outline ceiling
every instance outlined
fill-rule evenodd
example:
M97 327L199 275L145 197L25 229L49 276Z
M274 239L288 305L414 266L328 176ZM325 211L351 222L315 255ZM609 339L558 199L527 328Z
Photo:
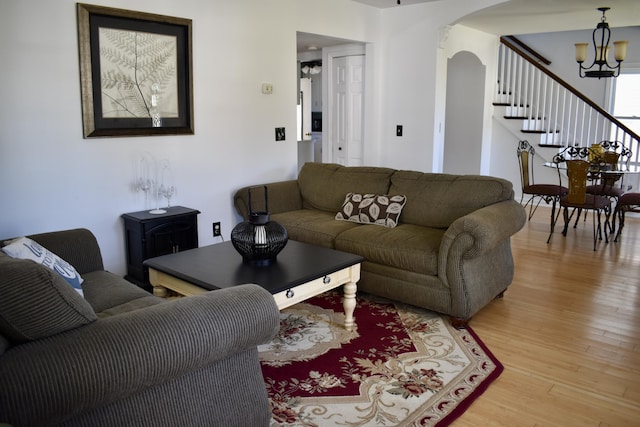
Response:
M307 33L299 32L297 34L297 53L320 50L326 47L336 46L351 43L355 41L337 38Z
M594 29L602 14L596 8L603 6L612 8L606 13L607 21L612 28L619 27L640 26L640 0L511 0L468 15L456 23L485 32L498 35L514 35L532 33L545 33L549 32ZM305 33L298 33L298 52L308 51L308 46L315 46L319 49L352 42L352 41L321 36ZM401 0L401 5L397 5L397 0L351 0L379 8L404 7L414 4L438 1L456 1L454 0Z
M549 32L594 29L601 17L601 12L597 8L604 6L612 8L606 13L607 21L611 28L636 26L640 26L640 1L635 0L512 0L502 4L484 9L463 18L459 23L472 28L498 35L513 35L531 33L545 33Z
M397 0L352 0L354 1L372 6L379 8L383 8L398 7ZM404 6L413 4L424 3L435 1L439 0L401 0L401 5Z
M640 26L640 0L510 0L495 6L490 7L468 16L459 22L469 27L498 35L503 35L591 29L595 27L601 15L597 8L603 6L612 8L607 14L607 20L612 27ZM435 0L401 0L401 5L397 5L397 0L352 0L357 2L380 8L402 7L419 3L427 3Z

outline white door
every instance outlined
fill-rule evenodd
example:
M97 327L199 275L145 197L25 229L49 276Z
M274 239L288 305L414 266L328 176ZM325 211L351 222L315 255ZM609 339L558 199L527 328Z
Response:
M338 57L333 60L331 96L332 102L330 110L331 118L330 127L332 146L332 162L348 166L358 166L363 164L363 113L364 101L363 97L364 83L364 55L359 55Z

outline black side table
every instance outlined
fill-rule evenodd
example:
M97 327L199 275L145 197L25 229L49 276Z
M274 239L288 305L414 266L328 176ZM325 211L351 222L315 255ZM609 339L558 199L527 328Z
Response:
M151 214L148 210L123 214L127 262L127 274L126 279L149 291L153 290L149 280L148 268L143 265L143 261L149 258L160 256L198 247L197 215L201 213L196 210L180 206L162 208L168 212L162 214Z

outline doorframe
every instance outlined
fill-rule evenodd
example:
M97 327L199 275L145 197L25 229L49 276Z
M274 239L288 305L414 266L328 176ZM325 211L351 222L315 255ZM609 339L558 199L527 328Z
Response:
M333 72L332 74L334 60L339 57L359 55L364 56L364 98L366 101L367 95L367 83L368 79L367 68L366 43L353 43L337 46L324 48L322 54L323 73L322 78L322 115L323 119L322 128L322 163L332 163L333 138L331 138L329 133L332 125L332 117L330 108L333 103L331 87L333 83ZM364 102L363 109L363 128L365 127L366 107L366 102ZM364 156L364 146L363 148L363 158Z

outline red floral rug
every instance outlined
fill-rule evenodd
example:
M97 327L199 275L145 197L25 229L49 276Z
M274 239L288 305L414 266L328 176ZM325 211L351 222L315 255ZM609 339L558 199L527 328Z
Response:
M281 330L273 342L259 347L263 374L272 409L272 426L446 426L459 416L504 369L471 329L457 330L450 326L449 321L432 312L359 293L355 312L357 328L350 333L343 328L344 316L340 292L329 292L281 311Z

